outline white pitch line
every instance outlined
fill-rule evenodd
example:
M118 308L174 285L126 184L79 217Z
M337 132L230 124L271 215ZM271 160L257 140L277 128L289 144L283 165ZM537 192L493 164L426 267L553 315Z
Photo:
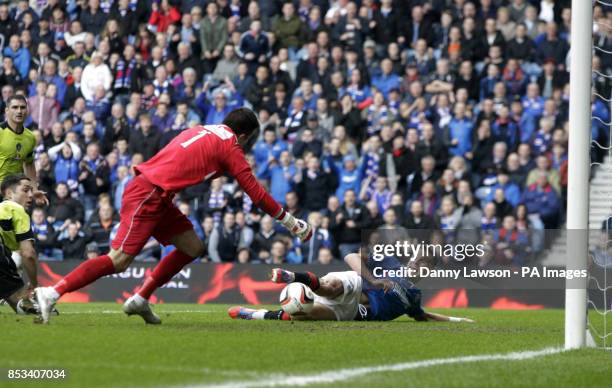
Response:
M515 352L502 354L492 354L465 356L446 358L441 358L418 361L368 367L339 369L323 372L318 374L292 375L274 374L265 378L248 381L238 381L222 383L201 384L193 385L186 385L187 387L200 388L216 387L233 388L267 387L284 386L302 386L312 384L328 384L336 382L348 380L373 373L390 372L399 372L413 369L444 365L463 363L495 361L518 361L536 358L560 353L566 350L562 348L545 348L540 350Z

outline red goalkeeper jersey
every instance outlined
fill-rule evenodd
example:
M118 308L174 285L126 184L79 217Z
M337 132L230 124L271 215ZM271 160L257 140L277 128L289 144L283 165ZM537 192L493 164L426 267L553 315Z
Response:
M253 175L250 167L245 158L242 148L237 142L236 136L229 127L222 125L200 125L183 131L151 159L135 167L136 173L144 175L151 183L169 192L176 192L209 179L213 179L227 173L235 178L244 191L258 207L273 217L279 216L282 207L266 192Z

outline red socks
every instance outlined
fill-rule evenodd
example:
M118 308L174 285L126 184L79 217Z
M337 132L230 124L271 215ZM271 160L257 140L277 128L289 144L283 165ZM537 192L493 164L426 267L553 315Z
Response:
M87 260L82 263L53 287L60 295L80 289L90 284L101 277L112 274L116 272L113 262L107 254L93 259ZM152 274L145 281L138 293L141 296L148 299L155 290L166 283L187 264L194 260L193 258L177 250L175 250L162 259L160 263L156 266Z
M295 272L295 281L306 285L312 289L314 291L315 291L320 288L320 283L318 278L314 273L307 271L309 272Z
M112 261L108 255L103 255L96 258L85 261L67 275L53 287L60 295L77 290L86 286L98 279L102 277L116 272Z
M155 290L165 284L185 266L195 259L177 249L176 249L165 256L155 268L150 276L146 278L142 286L137 294L146 299L148 299Z

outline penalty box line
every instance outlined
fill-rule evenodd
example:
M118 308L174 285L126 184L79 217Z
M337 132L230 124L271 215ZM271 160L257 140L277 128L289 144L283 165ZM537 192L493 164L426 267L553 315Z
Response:
M294 375L273 374L265 378L247 381L238 381L222 383L187 385L185 386L195 388L212 387L235 388L288 386L301 386L313 384L327 384L349 380L374 373L389 372L400 372L408 370L444 365L479 362L496 361L520 361L562 353L566 350L562 348L546 348L539 350L514 352L502 354L491 354L463 356L448 358L440 358L418 361L368 367L337 369L316 374Z

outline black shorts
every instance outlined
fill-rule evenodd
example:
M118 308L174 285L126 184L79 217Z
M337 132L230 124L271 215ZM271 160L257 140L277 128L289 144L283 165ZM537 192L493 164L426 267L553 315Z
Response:
M10 251L4 251L3 247L0 244L0 299L5 299L12 295L24 286L23 280L19 274L16 266L11 257Z

